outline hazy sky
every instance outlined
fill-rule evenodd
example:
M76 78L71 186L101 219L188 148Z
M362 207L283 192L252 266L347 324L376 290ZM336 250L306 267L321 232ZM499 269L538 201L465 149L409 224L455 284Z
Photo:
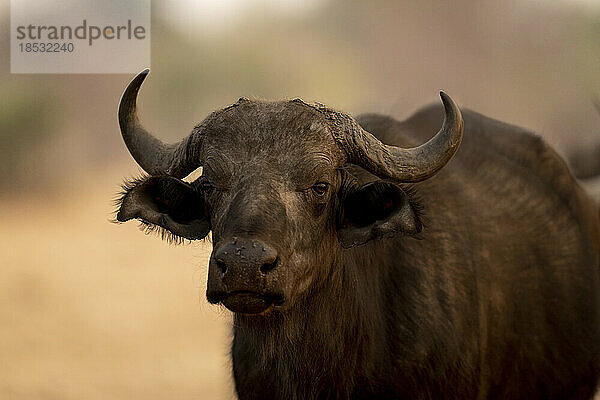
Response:
M303 16L328 0L181 0L177 1L154 1L155 10L168 21L190 34L190 31L202 34L218 33L220 31L228 28L249 14L259 14L268 10L271 14L280 15L284 17ZM597 12L600 11L600 0L508 0L524 6L531 3L582 8ZM0 13L8 11L9 0L0 0ZM44 12L38 7L37 12ZM56 7L54 1L52 7Z
M328 0L181 0L176 2L165 2L155 3L164 19L183 30L187 34L193 33L200 34L211 34L226 30L237 22L252 15L259 15L266 12L284 17L295 17L302 16L317 8ZM539 5L544 4L552 6L581 8L596 12L600 11L600 0L507 0L514 2L518 6Z
M193 31L200 33L211 33L227 29L242 18L267 12L284 17L301 16L313 10L327 0L205 0L182 0L175 2L164 2L159 5L165 19L187 32Z
M230 16L232 12L247 11L257 7L262 8L268 8L277 13L300 13L313 7L319 3L323 3L325 0L217 0L181 0L177 2L168 2L167 6L178 13L183 12L209 20L214 17L225 17Z

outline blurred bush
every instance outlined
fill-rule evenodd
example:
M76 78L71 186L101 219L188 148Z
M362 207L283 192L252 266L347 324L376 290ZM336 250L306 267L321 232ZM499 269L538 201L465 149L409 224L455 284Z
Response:
M302 97L353 112L384 112L402 119L422 105L438 101L437 90L446 89L461 105L505 121L528 127L546 136L553 145L563 148L591 141L599 121L590 101L591 94L600 93L600 7L582 2L555 0L549 2L472 0L440 1L312 1L309 6L277 6L269 0L254 0L239 4L232 0L214 6L207 2L153 1L152 40L152 75L143 88L140 107L145 123L167 141L179 139L212 110L231 103L241 96L271 99ZM130 160L120 139L115 114L118 98L131 75L10 75L7 58L0 68L0 93L6 103L1 116L2 139L0 187L15 181L20 188L45 184L49 187L70 177L73 171L92 172ZM0 50L8 52L8 13L1 15ZM208 13L219 8L219 14ZM32 156L33 162L22 162Z
M4 85L0 86L0 96L3 100L0 109L0 189L9 184L22 180L29 170L36 168L36 165L27 165L26 161L34 161L27 158L28 154L39 152L43 143L54 138L58 133L56 129L57 124L55 111L58 106L50 93L31 88L31 85L20 85L16 88L14 84L8 84L4 81Z

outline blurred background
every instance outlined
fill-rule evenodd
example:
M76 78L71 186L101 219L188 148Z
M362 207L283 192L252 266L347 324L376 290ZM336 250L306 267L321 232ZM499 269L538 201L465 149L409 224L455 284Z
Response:
M4 399L233 399L228 352L230 337L228 312L207 305L204 296L210 243L173 246L139 232L134 223L111 225L114 198L123 179L140 173L121 141L116 116L117 102L131 75L10 75L9 58L10 1L0 0L0 139L0 397ZM538 132L561 153L599 141L600 119L591 99L600 93L600 0L454 0L450 1L238 0L152 0L152 72L141 92L140 108L144 124L165 140L177 141L212 110L234 102L241 96L269 99L301 97L353 113L380 112L402 119L427 103L439 101L438 91L443 88L464 107Z

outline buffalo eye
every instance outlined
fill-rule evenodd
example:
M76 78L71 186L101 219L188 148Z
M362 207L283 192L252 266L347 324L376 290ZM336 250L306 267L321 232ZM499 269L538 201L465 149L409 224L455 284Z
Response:
M318 196L323 196L327 193L329 186L329 184L325 182L318 182L313 185L312 189L314 193Z

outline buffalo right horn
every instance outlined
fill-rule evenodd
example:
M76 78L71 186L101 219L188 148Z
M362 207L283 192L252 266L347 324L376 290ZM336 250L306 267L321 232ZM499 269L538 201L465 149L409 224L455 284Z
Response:
M463 121L460 110L454 101L445 92L439 92L446 112L442 127L436 135L427 142L415 148L403 148L384 144L371 134L363 129L351 116L325 108L319 108L330 122L331 130L335 140L346 154L347 162L360 166L379 177L409 183L422 181L434 175L449 162L458 149L462 139Z
M200 160L194 160L190 155L195 147L199 132L195 131L185 139L178 143L172 144L166 144L156 138L143 127L138 118L136 107L137 96L142 83L150 72L148 68L140 72L129 84L122 95L119 106L118 115L119 123L123 139L130 153L138 164L150 175L168 175L178 178L183 178L200 166Z

